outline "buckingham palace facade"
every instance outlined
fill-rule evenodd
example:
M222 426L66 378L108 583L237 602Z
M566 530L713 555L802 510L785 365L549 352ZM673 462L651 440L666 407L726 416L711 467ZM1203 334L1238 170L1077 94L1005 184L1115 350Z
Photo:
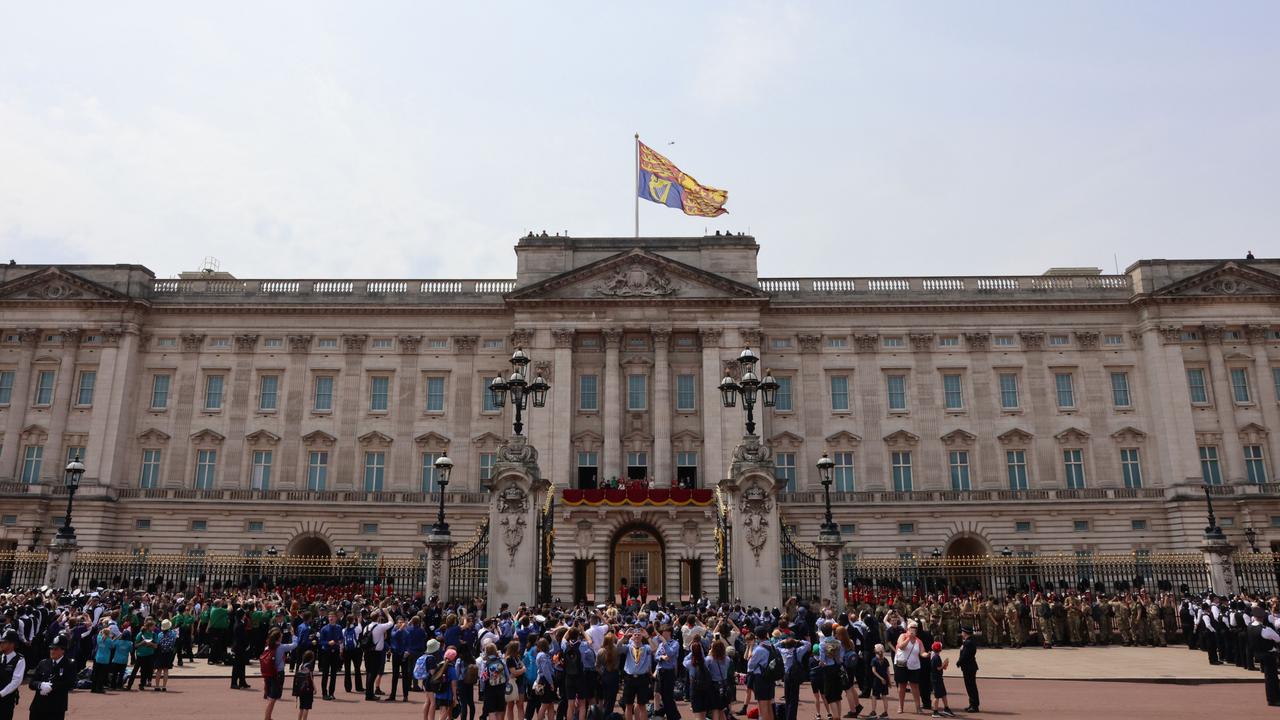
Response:
M570 238L543 234L517 241L515 280L238 279L228 272L197 272L161 280L139 265L0 265L0 550L47 543L63 518L62 467L78 454L88 468L76 499L75 524L83 548L118 551L254 553L273 546L293 554L417 555L436 513L435 459L446 453L455 463L444 503L455 534L465 536L488 517L487 477L514 418L486 389L519 347L550 385L545 405L522 418L545 479L557 490L555 556L578 574L598 558L620 566L590 585L611 588L619 575L644 573L669 592L715 552L714 523L706 502L602 502L596 488L642 479L652 488L711 489L724 476L742 434L743 411L723 407L718 384L743 347L751 347L779 383L775 406L755 413L781 483L778 512L795 537L813 536L824 515L816 463L825 452L834 463L833 511L849 551L865 557L928 553L1180 551L1195 548L1204 526L1204 483L1212 485L1220 525L1238 544L1249 527L1265 549L1280 541L1280 260L1143 260L1116 276L1079 268L1026 276L759 278L756 239L739 234L688 238Z

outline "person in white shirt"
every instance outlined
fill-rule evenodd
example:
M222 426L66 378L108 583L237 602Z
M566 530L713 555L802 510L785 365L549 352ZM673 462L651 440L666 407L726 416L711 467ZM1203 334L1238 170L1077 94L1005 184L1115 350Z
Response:
M587 628L585 632L594 651L598 652L602 649L604 637L608 632L609 626L603 622L598 614L593 614L591 618L591 625Z
M365 653L366 680L365 691L365 700L370 701L376 701L376 695L381 693L380 685L385 666L386 652L386 638L395 623L387 617L387 613L383 610L378 612L376 621L364 624L364 632L370 634L373 644L373 648Z
M18 691L23 682L26 669L25 659L15 651L19 637L16 630L8 629L0 638L0 720L12 720L19 697Z

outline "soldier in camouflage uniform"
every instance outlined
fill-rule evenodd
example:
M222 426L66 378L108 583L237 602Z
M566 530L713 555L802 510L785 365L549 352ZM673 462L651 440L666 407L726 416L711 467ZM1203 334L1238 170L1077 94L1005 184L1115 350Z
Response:
M1022 631L1020 609L1021 601L1016 598L1012 598L1005 604L1004 611L1005 629L1009 644L1014 648L1021 648L1025 642L1025 637Z
M1071 645L1077 647L1082 645L1082 614L1079 607L1080 599L1078 596L1068 596L1065 600L1064 604L1067 617L1068 635Z
M1063 596L1054 594L1051 603L1054 627L1054 636L1058 644L1069 643L1069 634L1067 624L1067 614Z
M1054 638L1053 628L1054 624L1052 604L1042 595L1037 595L1035 606L1035 619L1043 647L1047 649L1053 646Z
M1129 611L1129 644L1136 646L1144 643L1145 637L1145 620L1141 603L1134 600L1130 597L1126 597L1126 605Z
M1149 596L1145 601L1144 607L1147 620L1147 632L1153 646L1160 647L1166 647L1167 643L1163 625L1163 621L1160 615L1160 609Z
M1131 645L1129 638L1129 610L1119 595L1113 597L1109 603L1110 610L1115 633L1119 635L1121 643L1125 646Z
M985 602L986 621L990 626L990 630L991 634L989 642L996 648L1001 648L1005 641L1003 629L1003 608L1000 602L994 598Z
M1098 630L1098 643L1104 646L1109 645L1112 640L1111 615L1111 606L1107 601L1105 597L1099 597L1096 602L1095 609L1095 620Z
M943 605L942 610L942 616L947 647L954 648L959 646L960 638L959 629L960 627L959 612L955 602L951 600L947 600Z
M965 598L960 605L960 622L961 626L978 629L977 616L976 601L971 598Z

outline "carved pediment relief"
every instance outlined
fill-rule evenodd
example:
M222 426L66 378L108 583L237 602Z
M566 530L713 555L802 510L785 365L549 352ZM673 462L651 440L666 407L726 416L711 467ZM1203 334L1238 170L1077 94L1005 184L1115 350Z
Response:
M140 442L145 443L161 444L166 443L170 439L170 435L156 428L149 428L137 436Z
M699 433L686 429L675 433L671 437L671 441L673 449L678 452L689 452L697 450L702 445L702 437Z
M48 432L45 427L37 424L32 424L27 426L21 431L20 438L24 444L42 444L48 439Z
M331 447L336 444L336 438L333 436L321 430L316 430L302 436L302 440L306 446L314 446Z
M56 267L47 268L0 284L0 300L95 301L110 300L117 301L128 300L127 296L94 282Z
M393 442L393 438L377 430L360 435L357 439L362 447L389 447Z
M414 442L428 452L442 452L447 450L451 439L433 431L428 432L415 437Z
M776 451L784 451L782 452L794 451L803 445L803 438L795 434L788 431L784 431L775 435L769 439L767 444Z
M1239 428L1239 436L1242 441L1247 444L1259 444L1264 443L1269 433L1266 428L1256 423L1249 423Z
M584 430L573 435L571 439L573 446L577 452L586 452L597 451L602 447L603 437L599 434L590 430Z
M1222 434L1219 432L1197 432L1196 437L1197 445L1216 445L1220 443L1222 439Z
M225 436L217 432L210 429L203 429L191 435L190 439L193 444L200 445L221 445L225 440Z
M491 432L486 432L472 439L472 444L483 449L492 449L502 444L503 438Z
M904 429L900 429L882 438L886 444L891 447L908 447L917 445L920 439L919 436L909 432Z
M1054 435L1060 444L1077 444L1086 442L1091 435L1087 432L1075 427L1070 427Z
M516 301L539 301L565 299L606 301L708 299L766 299L766 295L755 288L642 249L633 249L595 262L515 291L508 297Z
M278 444L281 438L277 435L264 429L260 429L246 435L246 442L251 445L274 445Z
M828 447L839 448L847 448L859 445L863 441L861 437L851 432L842 430L828 436L823 440Z
M961 429L956 429L940 437L945 446L949 447L958 446L972 446L976 440L976 435L965 430Z
M1170 284L1155 291L1154 295L1164 297L1218 297L1272 295L1280 295L1280 276L1234 261L1228 261Z
M1019 428L1013 428L997 436L997 438L1002 445L1011 446L1024 446L1030 444L1034 437L1032 433L1026 431Z
M1140 443L1145 441L1146 433L1131 426L1127 426L1111 434L1111 438L1121 443Z

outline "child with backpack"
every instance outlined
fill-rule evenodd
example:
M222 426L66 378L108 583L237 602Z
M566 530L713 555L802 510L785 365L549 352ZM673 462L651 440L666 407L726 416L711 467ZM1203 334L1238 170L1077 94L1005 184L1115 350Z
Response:
M506 694L509 677L506 662L494 643L489 643L484 646L482 655L478 662L480 666L479 677L483 704L481 714L484 720L503 720L506 708Z
M273 628L267 638L266 646L259 659L259 667L264 683L264 697L267 701L263 720L272 720L272 713L277 700L282 697L285 677L284 667L286 658L296 647L298 643L282 643L283 636L280 628Z
M307 720L309 712L313 705L314 697L314 651L308 650L303 653L301 662L296 667L292 690L292 695L297 698L299 711L298 720Z
M889 662L885 656L885 648L883 644L876 644L874 649L875 654L870 663L871 695L872 700L870 713L867 717L875 717L878 704L883 703L883 708L878 717L883 718L889 718L889 701L888 697L890 682Z
M456 664L457 652L455 648L450 648L445 651L442 660L431 674L426 683L426 692L434 694L434 704L439 716L439 720L451 720L453 708L456 703L457 691L459 676ZM432 720L429 716L424 705L424 720Z

